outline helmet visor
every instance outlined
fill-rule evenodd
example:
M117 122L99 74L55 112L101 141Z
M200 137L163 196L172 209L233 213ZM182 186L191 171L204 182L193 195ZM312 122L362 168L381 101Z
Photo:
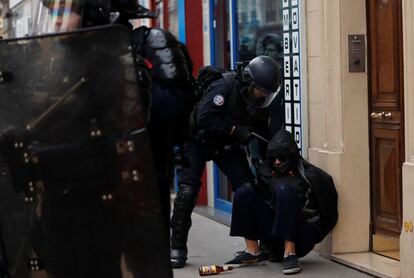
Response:
M39 5L36 11L35 19L33 23L34 36L35 35L50 33L57 33L71 31L80 28L82 15L83 1L81 0L43 0L39 1Z
M280 86L278 87L276 91L272 92L269 91L262 88L261 88L255 84L253 84L250 89L248 94L247 101L249 104L256 108L265 108L269 106L275 98L280 91Z

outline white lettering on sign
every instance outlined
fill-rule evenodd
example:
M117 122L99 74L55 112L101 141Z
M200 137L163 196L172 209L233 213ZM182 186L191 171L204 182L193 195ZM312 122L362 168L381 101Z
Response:
M296 101L300 101L300 80L298 79L294 79L293 82L293 90L294 100Z
M295 141L300 149L301 147L302 149L301 135L301 131L300 127L295 127L294 130L294 135Z
M295 31L297 32L292 32L292 53L297 54L299 53L299 32Z
M284 74L285 72L284 76L285 78L289 78L290 76L290 58L289 56L285 56L284 59Z
M292 14L291 18L292 22L292 29L295 30L299 29L299 20L298 16L299 16L298 12L298 8L292 8Z
M294 124L296 125L300 125L301 123L301 118L300 107L300 103L294 103Z
M300 75L300 70L299 57L298 55L294 55L293 58L293 62L292 60L293 66L293 77L299 77Z
M284 56L283 63L283 82L285 105L284 103L285 117L285 129L292 133L297 144L300 149L303 147L302 128L302 110L301 74L301 65L300 54L301 50L300 39L300 4L299 0L282 0L283 6L283 52Z
M291 89L290 80L284 80L285 90L285 100L286 100L290 101L291 99Z
M291 114L291 104L289 103L285 103L285 123L290 124L292 123Z
M290 21L289 10L287 9L285 10L283 10L283 30L286 31L290 29Z
M286 54L290 54L290 38L289 33L283 33L283 53Z

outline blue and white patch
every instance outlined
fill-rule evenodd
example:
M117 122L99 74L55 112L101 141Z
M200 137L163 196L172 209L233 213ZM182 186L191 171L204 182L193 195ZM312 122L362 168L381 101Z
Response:
M222 106L224 104L225 100L223 96L219 94L217 95L215 95L213 101L216 106Z

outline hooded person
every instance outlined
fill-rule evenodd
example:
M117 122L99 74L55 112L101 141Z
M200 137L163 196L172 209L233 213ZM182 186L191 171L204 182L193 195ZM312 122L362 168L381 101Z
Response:
M300 272L301 268L298 259L309 253L313 248L315 244L320 242L335 225L337 218L337 195L332 179L327 173L307 162L301 157L299 149L289 132L283 129L276 133L268 145L266 159L259 167L258 183L252 187L245 187L235 192L233 200L232 226L229 235L244 237L246 244L246 250L236 253L235 259L228 261L226 265L238 266L252 264L261 264L271 256L273 260L283 261L283 274L292 274ZM259 240L267 249L270 253L263 251L259 246Z

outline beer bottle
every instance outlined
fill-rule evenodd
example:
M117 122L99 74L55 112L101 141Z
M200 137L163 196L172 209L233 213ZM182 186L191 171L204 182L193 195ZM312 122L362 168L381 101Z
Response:
M212 266L203 266L199 268L199 272L200 276L216 275L222 272L228 271L233 269L233 267L224 265L222 266L214 265L210 265Z

